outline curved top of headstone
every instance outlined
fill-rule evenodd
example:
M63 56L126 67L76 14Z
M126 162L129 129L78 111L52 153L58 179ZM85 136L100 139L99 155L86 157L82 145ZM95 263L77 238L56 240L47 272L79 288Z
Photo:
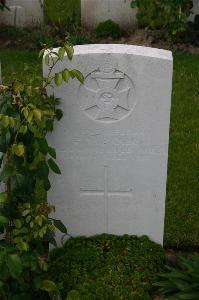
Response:
M172 52L167 50L160 49L148 47L131 45L119 44L90 44L88 45L78 45L74 47L75 53L75 55L94 54L100 54L107 53L112 54L110 53L121 54L127 54L141 56L157 58L162 59L171 60L173 59Z
M75 54L80 54L105 53L116 53L129 54L141 56L147 56L157 58L168 59L172 59L172 52L167 50L160 49L148 47L120 44L92 44L88 45L79 45L75 46Z

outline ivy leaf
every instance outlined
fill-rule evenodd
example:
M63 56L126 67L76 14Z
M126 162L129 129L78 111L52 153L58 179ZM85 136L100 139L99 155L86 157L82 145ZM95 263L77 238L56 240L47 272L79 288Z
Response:
M49 65L49 55L47 55L49 54L45 55L44 60L46 65Z
M84 81L84 77L80 71L75 69L71 70L70 73L72 78L76 77L83 85Z
M66 70L62 71L62 76L64 81L67 82L68 82L71 76L69 70L68 69L64 69Z
M59 168L53 159L49 159L48 162L48 164L52 171L57 174L61 174L61 172Z
M16 279L18 279L22 272L22 264L21 260L19 256L15 254L11 254L13 255L8 255L6 258L6 264L12 277Z
M34 109L33 112L34 116L36 120L41 121L42 117L42 113L41 110L37 109Z
M42 49L41 51L40 49L39 56L39 57L43 56L44 53L46 49Z
M17 243L17 247L19 250L27 252L29 250L29 246L26 242L20 241L22 242Z
M1 122L4 127L7 128L9 124L9 118L6 114L4 117L3 115Z
M2 215L0 215L0 225L7 225L9 223L9 219L6 217Z
M63 223L59 220L53 219L53 223L56 228L61 232L67 234L67 229Z
M32 120L33 116L33 111L30 111L30 112L28 113L27 120L29 124Z
M72 46L65 44L65 46L64 47L66 52L69 59L70 60L72 60L74 52L74 48Z
M48 147L48 151L49 155L55 159L56 159L56 152L54 148L50 147Z
M24 135L27 133L27 126L25 125L21 125L18 132Z
M39 145L39 148L42 153L46 155L48 152L49 147L48 146L47 140L45 138L43 139L39 139L37 140Z
M62 74L63 73L57 73L55 76L54 80L56 85L59 86L62 84L62 79L63 81Z
M49 293L57 291L57 289L58 289L56 284L52 281L48 280L43 280L43 282L41 284L40 289L45 291Z
M58 121L63 117L63 111L60 109L56 109L55 114L56 112L56 117Z
M20 229L22 226L22 224L20 220L19 219L15 219L17 220L13 220L15 221L13 222L16 228Z
M12 153L20 157L24 155L25 151L24 146L21 142L20 144L13 144L12 147Z
M25 90L28 96L32 96L32 86L27 86L26 85Z
M0 204L4 204L7 200L7 193L6 192L2 192L1 194L0 192Z
M62 47L60 47L58 53L60 60L63 60L65 52L65 49Z
M24 90L24 86L22 82L18 81L15 81L12 86L14 93L17 94L23 91Z

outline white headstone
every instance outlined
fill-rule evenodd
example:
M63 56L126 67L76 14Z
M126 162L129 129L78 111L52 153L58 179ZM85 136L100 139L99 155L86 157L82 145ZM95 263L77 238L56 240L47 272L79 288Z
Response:
M82 26L91 29L95 28L98 23L105 21L110 19L117 23L123 28L129 31L134 29L137 22L136 15L137 10L131 8L131 4L132 0L81 0L81 16Z
M195 16L199 14L199 0L193 0L193 4L192 13L190 17L189 18L190 21L194 21L195 17Z
M19 27L40 27L43 23L43 0L7 0L6 3L10 10L4 9L4 11L0 12L0 24Z
M70 62L66 59L57 66L55 72L61 71L64 67L79 69L85 75L85 83L81 84L74 80L53 89L55 96L61 99L61 106L64 112L64 117L55 127L54 133L49 137L49 143L57 149L57 160L62 172L62 176L52 175L52 188L49 197L56 206L56 217L64 221L70 234L74 236L105 233L116 234L147 235L153 240L162 244L163 240L167 167L172 81L172 68L173 64L172 55L170 51L127 45L86 45L75 47L74 61ZM44 64L44 76L46 76L49 67Z

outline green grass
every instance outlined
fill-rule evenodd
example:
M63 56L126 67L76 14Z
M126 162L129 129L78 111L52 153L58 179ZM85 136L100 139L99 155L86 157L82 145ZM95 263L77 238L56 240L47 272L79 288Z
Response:
M51 254L51 267L49 271L54 281L63 284L62 296L64 300L69 290L77 290L80 295L79 299L92 300L126 299L137 300L147 300L151 299L151 286L155 279L155 274L162 270L165 260L165 255L163 249L158 245L152 242L146 237L139 238L127 236L118 237L111 235L102 235L90 238L73 238L68 240L65 244L63 248L57 249Z
M9 83L16 79L21 80L30 80L38 76L38 80L42 78L42 66L41 61L38 57L38 56L37 52L32 52L27 50L23 50L3 49L2 51L0 48L0 60L2 67L2 73L3 81Z
M165 230L165 238L164 245L167 247L199 247L199 167L199 76L199 55L189 54L181 54L179 53L175 55L174 66L174 76L171 121L169 160L167 193ZM9 81L13 78L11 75L14 70L14 78L18 77L22 79L26 77L32 78L34 75L41 76L41 61L37 59L37 54L29 51L9 50L0 50L0 59L2 62L3 73L5 81ZM23 70L28 67L30 69Z
M190 247L199 247L199 55L189 54L176 54L174 62L174 75L171 120L170 140L169 155L168 182L167 189L166 213L165 230L165 246Z

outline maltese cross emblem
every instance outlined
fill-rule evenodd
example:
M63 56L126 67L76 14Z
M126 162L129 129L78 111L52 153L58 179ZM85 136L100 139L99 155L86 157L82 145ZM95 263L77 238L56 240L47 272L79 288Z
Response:
M131 97L131 93L133 89L133 85L129 77L122 72L117 70L110 64L106 64L98 69L98 70L93 72L88 75L85 80L85 84L80 87L80 91L81 93L80 98L82 102L81 105L82 108L87 115L94 120L102 122L111 122L116 121L121 119L125 116L130 112L132 108Z

